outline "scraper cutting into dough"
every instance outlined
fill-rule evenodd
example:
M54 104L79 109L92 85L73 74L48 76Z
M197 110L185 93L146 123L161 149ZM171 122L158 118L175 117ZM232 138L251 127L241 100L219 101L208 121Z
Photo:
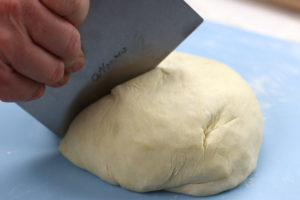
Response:
M110 93L83 109L72 122L61 142L59 149L66 158L79 167L92 173L108 183L116 185L138 192L147 192L159 190L164 190L198 196L213 195L234 188L248 177L256 167L262 138L263 122L259 105L249 85L235 72L224 64L204 58L177 52L173 52L153 69L115 86ZM13 31L17 38L28 37L31 51L12 45L12 50L1 54L2 69L1 78L7 87L1 87L0 94L2 100L10 101L27 100L40 97L43 91L36 88L44 88L43 84L56 85L64 75L63 70L67 74L74 71L67 68L73 66L77 70L82 66L83 58L80 43L76 44L74 52L63 51L60 45L65 45L56 34L60 33L56 31L46 31L44 26L34 32L27 31L26 26L18 26L24 20L5 22L5 15L1 11L3 25L9 25L8 34L13 26L19 32ZM29 1L50 15L36 11L25 17L38 16L41 20L53 18L67 34L62 37L72 38L70 34L74 34L75 28L86 16L88 1L82 1L75 15L68 17L61 14L65 7L52 5L52 1ZM7 6L12 9L30 8L30 3L19 0L11 4L3 0L0 5ZM51 72L55 66L59 66L59 74L57 79L51 79ZM12 52L20 56L18 62L10 59L8 55ZM51 30L53 23L48 22L46 30ZM32 26L37 27L39 23L28 20ZM42 61L46 63L43 67L37 68ZM127 53L131 48L126 47L123 53ZM147 43L139 37L135 36L141 42ZM2 35L0 41L6 41ZM42 41L42 37L48 38Z
M107 182L138 192L146 192L158 190L165 190L198 196L212 195L235 187L247 178L250 173L255 169L262 138L263 121L259 105L249 85L236 73L228 67L215 61L195 56L174 52L168 57L155 69L114 88L111 93L88 107L79 114L71 125L60 146L60 151L73 163L81 168L89 171Z

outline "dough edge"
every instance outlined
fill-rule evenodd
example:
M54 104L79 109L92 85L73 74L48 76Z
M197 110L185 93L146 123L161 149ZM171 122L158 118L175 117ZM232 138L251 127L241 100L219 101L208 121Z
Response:
M246 179L250 175L256 167L257 157L249 164L250 168L249 166L250 171L241 175L241 172L237 170L228 177L219 180L196 184L187 184L179 185L175 187L165 188L159 188L164 189L169 191L181 193L196 196L205 196L215 194L231 189L235 187ZM68 141L64 138L61 143L60 150L64 156L68 158L73 163L81 168L85 169L89 168L83 163L86 158L80 158L81 162L73 158L72 159L73 155L71 155L67 152L71 152L68 149ZM177 59L187 59L187 57L195 57L200 58L197 56L193 56L185 54L179 53L172 53L158 68L168 62L173 63L173 57ZM152 191L144 188L134 188L123 185L113 181L106 178L100 177L109 183L116 185L120 185L125 188L139 192L145 192ZM201 58L210 63L216 63L218 62L209 59ZM260 136L262 133L262 127L259 132ZM80 149L80 145L77 147L71 147L76 149L76 148ZM226 66L222 64L217 64L224 67ZM95 175L100 176L92 171ZM262 141L258 145L259 147Z

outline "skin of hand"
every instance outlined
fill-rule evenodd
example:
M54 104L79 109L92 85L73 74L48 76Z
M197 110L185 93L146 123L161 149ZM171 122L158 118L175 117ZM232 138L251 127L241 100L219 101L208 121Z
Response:
M81 69L84 63L84 55L82 51L80 35L77 28L82 23L86 17L89 9L89 0L0 0L0 100L6 102L20 102L33 100L41 97L44 93L45 89L45 85L56 87L62 86L68 82L70 74Z

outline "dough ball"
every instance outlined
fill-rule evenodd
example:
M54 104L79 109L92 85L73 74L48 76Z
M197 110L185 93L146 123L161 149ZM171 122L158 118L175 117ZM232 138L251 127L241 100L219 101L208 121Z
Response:
M249 85L236 73L228 67L215 61L181 53L173 53L155 69L114 88L111 93L82 111L73 122L61 143L60 150L68 159L76 165L91 172L107 182L138 192L145 192L159 190L167 190L191 195L202 196L215 194L233 188L246 179L249 174L256 168L257 160L262 138L263 123L259 105Z

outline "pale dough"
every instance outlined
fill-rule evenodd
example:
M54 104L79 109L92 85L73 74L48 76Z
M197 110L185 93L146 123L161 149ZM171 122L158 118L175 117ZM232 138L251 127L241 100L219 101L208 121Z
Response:
M107 182L138 192L144 192L158 190L166 190L198 196L212 195L233 188L246 179L256 166L262 138L263 122L259 105L249 85L235 72L223 64L207 59L180 53L173 53L162 62L157 68L114 88L110 94L82 111L73 122L61 143L60 150L68 159L76 165L91 172Z

